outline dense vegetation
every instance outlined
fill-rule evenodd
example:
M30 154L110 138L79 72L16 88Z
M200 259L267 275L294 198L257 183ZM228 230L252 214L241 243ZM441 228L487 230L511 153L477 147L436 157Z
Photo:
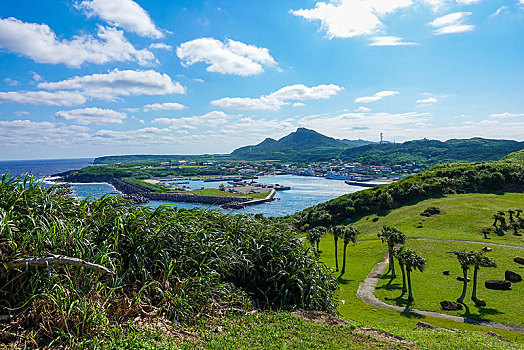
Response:
M471 139L453 139L443 142L436 140L422 140L410 141L398 144L392 143L374 144L345 150L340 156L352 160L368 165L374 165L393 166L398 164L415 163L418 168L426 169L437 164L455 162L472 162L498 160L510 153L524 149L524 142L520 142L508 140L494 140L478 138Z
M32 182L32 178L16 179L3 176L0 185L0 315L12 314L13 322L0 326L4 342L28 342L36 346L43 346L53 341L75 343L88 335L100 334L110 327L144 316L161 316L178 323L191 323L210 315L215 316L252 308L292 309L296 307L334 312L336 304L332 295L337 284L327 270L293 234L285 223L259 217L228 215L203 209L187 210L164 207L157 208L135 207L119 197L108 197L93 201L78 201L66 190L55 187L46 188ZM63 255L76 258L111 269L115 274L101 274L90 269L63 265L38 269L29 265L22 268L8 268L16 259L46 257L59 258Z
M249 160L253 161L272 160L297 163L327 161L333 158L338 158L348 161L355 161L367 166L371 165L394 166L400 164L413 164L417 167L424 170L437 164L453 162L471 162L497 160L510 153L524 149L524 143L510 140L497 140L477 138L467 139L452 139L445 142L425 139L398 143L385 142L380 144L364 140L340 140L325 136L313 130L299 127L296 131L278 140L267 138L257 145L240 147L230 154L202 155L145 155L111 156L95 158L94 164L111 164L148 163L153 164L175 160L216 161L222 161Z
M410 141L398 144L387 142L381 144L364 141L337 140L308 129L300 128L296 131L278 140L268 138L258 145L242 147L232 152L231 157L253 160L270 159L290 162L317 161L324 161L334 158L359 162L364 165L371 165L394 166L398 164L416 164L418 168L426 169L436 164L452 162L468 162L498 160L509 153L524 149L524 142L520 142L508 140L492 140L479 138L465 139L454 139L443 142L436 140L422 140Z
M231 154L232 157L241 159L254 160L267 159L296 162L329 160L331 158L337 158L340 153L345 149L352 146L339 140L319 134L315 131L304 128L298 128L297 131L290 134L278 140L267 138L259 144L254 146L247 146L236 149Z
M209 155L205 154L203 155L132 155L110 156L104 156L95 158L94 163L98 165L101 164L125 164L142 163L157 164L163 162L170 162L175 160L198 161L217 161L228 160L231 156L222 154L211 154Z
M64 180L68 182L108 182L112 179L117 178L125 178L146 179L153 177L162 177L174 175L189 177L196 176L219 175L225 175L224 171L208 169L204 167L191 167L169 168L159 167L145 168L134 165L118 166L92 166L81 169L68 172L65 175Z
M475 163L463 163L447 164L436 166L427 171L406 177L398 182L348 194L307 209L294 215L296 225L301 229L306 229L317 226L326 226L349 219L355 219L362 216L385 211L401 206L411 201L417 201L432 197L437 197L447 194L505 190L509 189L524 190L524 163L518 161L518 152L502 161Z

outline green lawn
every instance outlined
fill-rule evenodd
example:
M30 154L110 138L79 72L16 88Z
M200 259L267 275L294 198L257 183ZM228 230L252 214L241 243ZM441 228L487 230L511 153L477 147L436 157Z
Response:
M383 225L394 226L401 230L409 238L418 238L422 237L480 241L524 246L524 236L515 236L510 229L503 237L491 233L489 241L483 238L482 229L492 227L493 221L492 216L501 210L506 211L510 209L524 209L524 193L506 193L504 194L472 194L450 195L442 198L425 200L415 204L405 206L383 214L366 216L355 222L355 227L361 231L360 239L367 238L376 238ZM441 214L431 216L426 218L419 215L430 206L440 207ZM524 230L520 230L524 235Z
M386 330L412 341L423 348L458 349L483 349L487 347L494 348L493 339L484 337L486 332L494 331L508 339L517 340L520 346L524 346L524 334L498 330L440 319L403 313L370 306L362 302L356 295L359 284L364 280L375 264L381 261L386 251L386 246L379 241L361 241L354 245L350 244L347 249L347 262L346 273L339 281L338 297L341 302L338 311L343 317L360 324ZM331 235L327 235L321 240L320 249L322 250L321 259L330 268L334 269L335 265L334 258L334 243ZM436 326L456 330L456 334L431 330L422 330L412 331L418 321L428 322ZM339 267L342 262L342 244L339 240ZM420 293L418 285L414 284L415 299ZM480 277L484 278L486 271L481 271ZM479 291L479 297L484 297L483 291ZM338 277L339 273L333 273Z
M494 338L478 332L464 331L457 331L453 333L431 330L419 330L410 333L416 334L414 338L415 344L408 347L400 347L385 343L380 343L369 337L359 335L353 332L354 326L323 326L301 320L286 312L263 312L252 315L235 316L207 323L190 331L194 336L173 337L164 333L159 329L154 331L146 330L136 327L130 327L124 332L119 328L103 336L98 336L83 342L76 348L83 349L223 349L375 349L404 349L408 348L435 349L523 349L517 344L509 344L498 341ZM390 323L398 321L387 315L381 315Z
M487 279L504 279L505 270L511 270L523 275L524 269L520 269L518 264L513 261L514 256L524 256L524 250L510 248L492 247L493 251L485 253L499 264L497 268L480 268L477 296L487 302L487 307L476 307L471 300L472 282L468 284L467 294L464 301L467 307L461 311L442 311L439 304L443 300L455 301L461 294L463 283L455 278L462 274L460 266L454 255L448 252L459 250L480 250L482 246L471 244L447 242L408 241L407 246L414 249L427 260L426 270L422 273L416 272L412 274L413 291L415 300L412 306L419 309L439 312L476 319L482 319L491 321L524 325L524 282L513 283L511 289L507 291L501 291L486 289L483 282ZM388 275L380 279L376 291L376 296L386 303L407 306L407 295L401 297L402 280L399 267L395 267L399 275L392 283ZM451 275L445 276L442 272L449 269ZM472 269L467 274L472 279Z
M217 189L209 188L207 189L199 189L183 192L185 193L208 196L219 196L223 197L224 196L245 197L249 197L255 199L261 199L266 198L269 193L258 193L242 195L243 194L232 193L225 191L221 191Z

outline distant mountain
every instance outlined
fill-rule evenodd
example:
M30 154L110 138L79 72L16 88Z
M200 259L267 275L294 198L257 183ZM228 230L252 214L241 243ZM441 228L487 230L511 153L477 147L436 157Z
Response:
M372 144L344 150L340 155L341 158L357 161L363 164L370 165L379 165L392 166L398 164L411 163L415 162L416 165L424 169L439 163L460 162L472 162L481 161L498 160L510 153L524 149L524 142L519 142L511 140L498 140L478 138L472 138L470 139L452 139L444 142L437 140L417 140L396 144L392 143Z
M358 147L370 144L374 144L379 142L370 141L366 140L359 139L357 140L341 139L343 140L339 140L347 145L346 146L353 148L354 147Z
M257 145L242 147L232 152L231 156L238 159L255 160L276 160L297 162L320 161L336 158L359 162L366 165L376 165L393 166L397 164L414 163L421 169L425 169L439 163L458 162L468 162L498 160L510 153L524 149L524 143L511 140L496 140L479 138L463 139L452 139L445 142L425 139L396 143L387 142L379 143L362 140L338 140L305 128L300 128L294 132L278 140L267 139Z
M257 145L241 147L232 152L230 156L241 159L254 160L263 160L304 161L313 161L327 159L338 156L339 153L348 148L348 144L344 141L325 136L313 130L299 127L296 131L278 140L267 138Z
M100 157L95 159L94 164L135 163L149 162L153 163L181 159L201 161L255 160L278 160L286 162L315 162L338 158L348 161L357 161L365 165L376 165L393 166L398 164L413 163L419 168L426 169L439 163L499 160L510 153L524 150L524 143L511 140L498 140L478 138L464 139L452 139L444 142L436 140L417 140L400 143L383 142L379 143L363 140L340 140L323 135L313 130L303 128L299 128L294 132L277 140L268 138L256 145L242 147L235 150L230 154L192 155L137 155Z

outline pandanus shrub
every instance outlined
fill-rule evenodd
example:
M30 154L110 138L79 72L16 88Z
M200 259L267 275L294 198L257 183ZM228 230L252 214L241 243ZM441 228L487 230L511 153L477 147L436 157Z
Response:
M79 338L99 331L105 326L144 314L163 316L175 321L189 323L204 317L240 309L258 308L287 309L300 308L335 312L334 290L337 284L328 269L313 256L285 223L242 215L227 215L214 210L199 209L187 210L166 206L155 208L134 206L120 197L110 196L97 200L77 200L69 191L56 187L47 188L27 177L15 179L5 175L0 182L0 314L12 313L24 324L40 346L45 346L55 337L66 334ZM9 263L20 258L36 258L62 255L101 265L113 271L116 275L102 275L87 269L69 266L41 268L28 267L5 270Z

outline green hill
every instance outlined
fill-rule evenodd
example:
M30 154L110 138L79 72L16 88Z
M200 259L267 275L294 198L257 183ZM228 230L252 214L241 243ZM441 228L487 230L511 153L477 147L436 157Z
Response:
M233 158L252 160L263 160L268 159L299 162L328 160L332 158L339 158L350 161L357 161L365 165L374 165L393 166L398 164L415 163L419 168L426 169L436 164L458 162L468 162L498 160L510 153L524 149L524 142L509 140L496 140L479 138L463 139L452 139L444 142L437 140L415 140L397 144L389 142L378 143L362 140L339 140L325 136L315 131L299 127L296 131L278 140L267 138L258 145L241 147L230 153Z
M324 161L334 158L338 158L348 161L357 161L364 165L375 165L392 166L405 163L414 164L424 170L437 164L460 162L469 162L498 160L510 153L524 150L524 143L512 140L498 140L478 138L464 139L452 139L444 142L437 140L417 140L400 143L393 143L389 142L379 143L363 140L336 139L305 128L300 128L278 140L268 138L256 145L246 146L236 149L230 154L192 155L130 155L97 157L93 164L105 164L156 163L177 160L216 161L247 160L251 161L264 160L276 160L288 162L311 162Z
M475 163L457 163L438 165L424 172L409 176L397 182L341 196L327 202L316 205L294 215L296 226L303 229L315 226L324 226L350 219L355 220L362 216L379 213L385 213L392 209L400 207L410 202L415 202L433 197L440 197L447 194L454 194L505 191L524 191L524 162L512 160L521 153L517 153L506 160Z
M425 169L436 164L455 162L468 162L498 160L510 153L524 149L524 142L519 142L511 140L497 140L478 138L473 138L469 139L452 139L445 142L437 140L419 140L409 141L399 144L389 143L365 145L365 146L347 149L340 154L341 158L345 158L368 165L378 165L393 166L398 164L415 162L418 166Z
M340 152L349 147L348 143L321 134L313 130L299 127L296 131L278 140L267 138L258 145L241 147L235 150L231 153L232 157L249 160L272 159L286 161L318 161L332 158L338 156Z

